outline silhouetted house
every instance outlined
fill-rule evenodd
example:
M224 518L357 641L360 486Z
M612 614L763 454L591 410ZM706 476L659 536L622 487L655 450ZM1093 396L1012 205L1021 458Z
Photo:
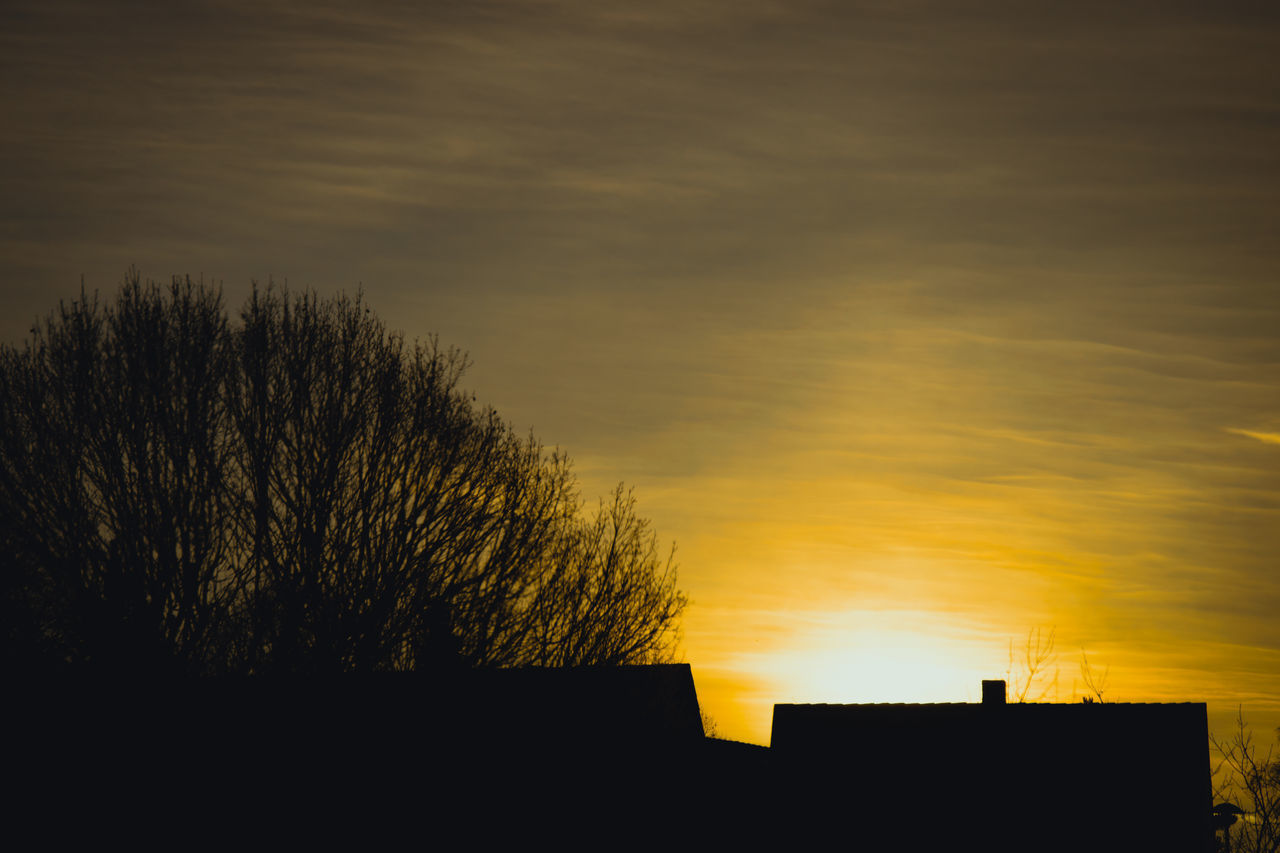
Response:
M686 747L703 739L703 727L690 665L686 664L561 668L527 668L464 670L446 678L448 701L433 709L442 723L493 739L559 748L600 747L601 743L642 745L645 749Z
M1211 848L1210 787L1206 708L1202 703L1154 704L1004 704L1004 682L985 683L983 704L779 704L774 707L772 742L774 769L781 781L779 809L797 827L835 830L866 849L938 849L1174 851L1201 853Z
M76 807L92 802L178 815L191 825L254 820L278 829L342 818L390 822L436 844L481 848L518 838L550 840L561 849L568 833L598 832L615 821L679 795L673 779L687 778L700 767L704 732L689 665L596 668L476 670L446 668L430 671L158 682L72 679L34 684L15 692L8 705L18 711L9 775Z
M1004 704L1003 684L982 704L892 705L775 705L771 748L704 738L692 673L688 665L603 668L474 670L447 667L425 672L157 683L81 681L40 684L16 692L11 776L33 791L54 791L69 804L144 807L194 825L213 819L243 830L251 821L288 829L338 817L387 825L452 847L549 846L559 849L695 846L795 849L816 846L861 850L1206 851L1211 834L1206 714L1204 704Z

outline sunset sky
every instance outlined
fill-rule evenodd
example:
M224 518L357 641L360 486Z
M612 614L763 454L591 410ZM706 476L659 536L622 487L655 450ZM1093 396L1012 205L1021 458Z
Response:
M517 427L569 452L590 502L625 480L666 544L675 540L687 610L682 651L720 735L767 744L773 702L977 701L982 678L1000 678L1030 629L1056 630L1059 678L1044 698L1079 701L1082 648L1120 701L1207 701L1215 728L1242 708L1263 736L1280 721L1280 4L1154 2L762 2L548 0L544 2L5 2L0 17L0 340L20 342L35 318L86 287L112 294L130 264L156 279L187 273L223 283L228 305L237 310L254 278L332 294L362 285L368 303L391 328L467 349L474 363L464 383Z

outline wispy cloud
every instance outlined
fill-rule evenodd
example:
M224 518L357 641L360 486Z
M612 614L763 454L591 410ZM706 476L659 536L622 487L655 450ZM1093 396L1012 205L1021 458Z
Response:
M1210 5L1084 0L1090 14L1008 2L831 3L691 0L550 0L459 4L118 0L18 0L0 33L0 186L0 341L24 335L30 319L87 284L108 289L130 262L152 275L204 271L235 288L267 274L327 290L363 281L370 304L410 337L436 332L475 358L467 383L506 417L574 456L588 501L622 479L635 485L661 536L679 540L682 579L695 601L685 630L689 661L724 678L706 694L710 704L755 702L751 726L767 724L767 702L788 700L734 653L753 648L775 662L865 642L840 626L801 624L806 611L925 610L948 618L913 622L926 648L899 663L916 668L967 618L998 640L1057 623L1061 643L1113 649L1117 689L1178 698L1222 668L1213 643L1236 643L1247 666L1274 673L1280 603L1280 466L1258 463L1280 440L1272 404L1280 392L1280 251L1274 69L1275 15L1237 19ZM1135 667L1174 675L1124 684L1124 650ZM725 710L726 734L767 738ZM1223 697L1256 689L1223 676Z
M1235 428L1227 428L1226 431L1237 434L1249 437L1268 444L1280 444L1280 433L1247 430Z

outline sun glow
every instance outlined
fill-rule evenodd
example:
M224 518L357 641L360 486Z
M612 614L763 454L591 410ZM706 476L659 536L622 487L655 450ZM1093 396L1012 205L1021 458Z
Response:
M778 702L874 703L879 702L955 702L978 701L981 679L1002 677L999 658L987 637L950 623L934 614L912 611L849 611L811 615L797 629L794 641L776 649L743 656L737 663L742 669L770 684Z

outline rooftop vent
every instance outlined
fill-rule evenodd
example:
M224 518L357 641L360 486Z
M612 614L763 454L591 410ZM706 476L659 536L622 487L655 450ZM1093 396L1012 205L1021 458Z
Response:
M982 704L985 706L1002 706L1006 704L1006 684L1004 680L982 680Z

